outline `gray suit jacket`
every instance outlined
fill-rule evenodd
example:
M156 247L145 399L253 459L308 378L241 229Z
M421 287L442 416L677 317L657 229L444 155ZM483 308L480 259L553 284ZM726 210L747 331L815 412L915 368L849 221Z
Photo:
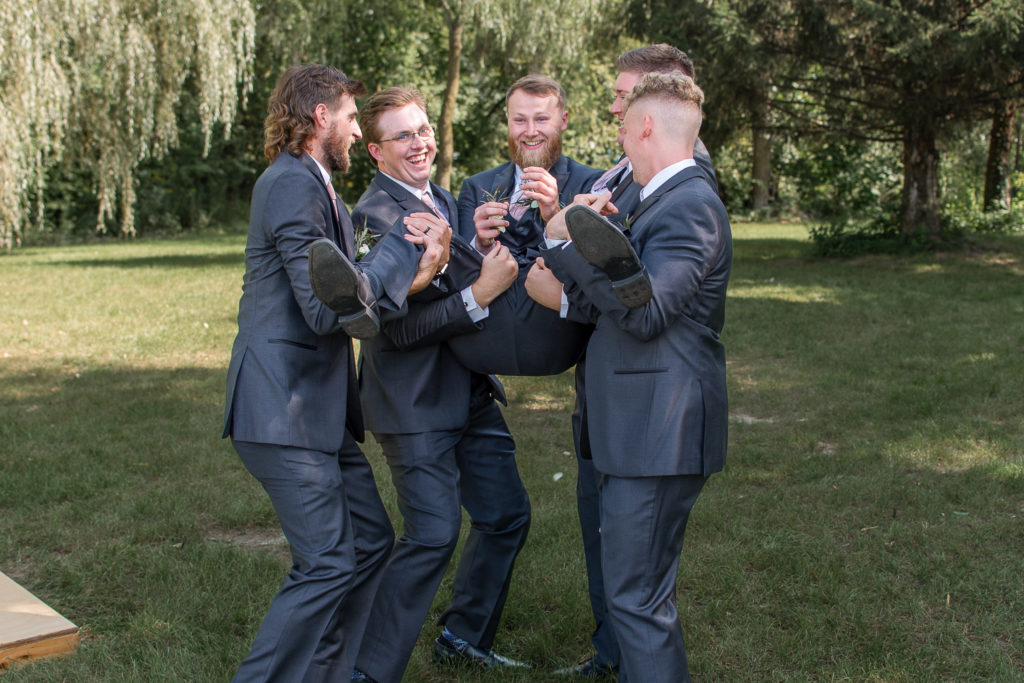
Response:
M313 296L308 274L307 254L310 243L327 236L340 244L346 253L352 254L352 227L347 210L339 198L340 223L334 219L328 191L316 163L306 153L297 158L286 152L279 155L257 180L252 195L250 223L245 253L246 266L238 315L239 330L233 345L227 380L224 434L238 440L298 447L333 453L341 447L346 426L357 439L363 439L363 425L350 338L342 332L335 313Z
M508 199L514 192L515 164L510 161L464 180L459 197L459 234L471 245L476 234L472 215L478 206L486 201L485 192ZM603 171L582 164L562 155L549 170L557 181L560 204L569 205L576 194L588 191L593 182L601 175ZM534 249L543 242L544 223L537 209L529 209L518 221L510 216L506 217L510 224L505 232L499 238L513 253L523 265L526 249Z
M728 414L724 350L718 338L724 322L725 296L732 258L731 233L726 210L698 167L681 170L636 208L629 238L652 278L653 298L641 308L627 309L617 299L606 276L582 260L573 246L545 251L545 260L563 283L576 312L597 324L587 348L586 387L589 434L596 469L614 476L708 475L723 468L726 450Z
M407 315L383 317L382 335L360 342L360 387L367 427L375 433L400 434L460 429L468 422L473 373L461 365L442 341L456 335L477 332L481 327L470 319L460 293L466 274L460 271L454 275L445 274L424 290L409 297ZM410 212L430 211L418 198L379 172L355 207L353 214L356 225L365 225L374 232L386 234ZM448 210L453 231L449 272L472 266L474 258L479 271L479 255L457 236L458 213L453 195L431 183L431 190L437 202L443 202ZM503 389L496 378L477 375L477 379L489 382L492 396L505 403Z

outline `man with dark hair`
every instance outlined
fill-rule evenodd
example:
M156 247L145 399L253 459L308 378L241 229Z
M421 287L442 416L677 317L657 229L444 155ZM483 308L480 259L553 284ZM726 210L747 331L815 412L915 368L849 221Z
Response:
M266 122L266 154L271 163L254 185L238 326L228 372L224 430L248 471L258 479L270 497L291 550L293 564L264 619L249 654L236 672L235 681L335 681L349 678L381 569L395 538L370 467L357 445L364 435L350 334L369 335L375 330L374 310L400 310L410 289L427 285L446 256L438 241L411 228L407 236L398 232L378 246L376 258L357 269L353 264L353 228L345 205L335 197L330 173L348 169L348 148L360 135L354 96L365 93L363 85L328 66L308 65L286 70L271 97ZM306 266L311 245L325 239L347 257L342 285L334 294L345 319L315 298Z
M453 583L451 602L439 621L444 626L434 645L435 659L492 668L526 666L494 652L492 646L508 590L515 558L525 542L530 524L530 503L515 464L515 445L495 399L506 401L497 378L462 367L443 341L454 336L475 333L487 320L491 304L516 278L519 269L505 246L492 250L483 258L457 235L457 206L451 194L428 181L437 149L422 94L407 88L388 88L370 96L360 116L366 147L379 170L353 211L354 221L385 238L413 217L426 232L453 225L448 267L425 290L409 297L406 315L382 317L382 334L361 344L361 395L367 423L387 458L405 527L387 561L356 662L355 680L399 682L459 538L463 507L473 522Z
M620 652L620 681L670 683L690 680L675 602L675 581L688 515L708 477L724 467L728 419L724 352L720 340L732 253L730 227L724 207L693 158L701 117L702 93L688 76L677 71L645 75L624 100L620 140L631 162L640 197L627 235L598 214L610 198L607 192L582 196L546 224L548 240L573 240L544 250L544 264L565 286L573 311L597 324L587 348L584 434L589 440L597 489L603 598ZM650 281L651 300L629 308L616 288L622 263L633 263ZM566 673L595 676L602 671L590 660Z

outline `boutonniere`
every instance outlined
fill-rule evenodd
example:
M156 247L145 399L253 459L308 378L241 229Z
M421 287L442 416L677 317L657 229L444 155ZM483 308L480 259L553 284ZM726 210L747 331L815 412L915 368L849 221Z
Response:
M623 232L629 232L633 223L635 222L635 217L631 214L627 214L623 220Z
M504 192L504 188L502 186L498 186L493 193L486 190L484 190L484 201L480 204L491 202L502 203L508 201L509 195ZM505 232L505 226L494 226L501 233ZM504 218L500 215L496 215L494 216L490 216L490 218Z
M369 229L366 218L364 218L362 226L357 227L355 231L355 260L358 261L368 253L379 239L381 235Z

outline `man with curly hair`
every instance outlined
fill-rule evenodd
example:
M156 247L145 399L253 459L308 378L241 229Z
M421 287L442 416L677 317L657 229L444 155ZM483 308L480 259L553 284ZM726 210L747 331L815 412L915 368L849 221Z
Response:
M360 137L354 96L366 93L363 84L328 66L310 65L288 69L270 98L265 151L271 163L254 185L238 326L228 373L224 431L246 467L268 493L290 546L293 564L271 604L248 655L236 672L235 681L348 681L381 569L389 554L395 537L368 463L357 445L364 435L351 336L368 336L376 332L376 308L400 310L410 289L428 285L448 250L415 229L382 240L373 259L355 268L352 221L330 182L332 172L347 170L349 146ZM307 266L309 250L315 244L339 250L347 267L339 288L331 293L341 316L314 296Z

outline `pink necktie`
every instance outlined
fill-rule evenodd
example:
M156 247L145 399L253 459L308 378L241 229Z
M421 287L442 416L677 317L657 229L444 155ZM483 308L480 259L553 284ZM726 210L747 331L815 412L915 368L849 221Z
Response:
M509 214L518 221L523 217L529 207L528 205L522 204L517 202L512 202L509 210ZM520 200L529 199L524 197L520 193Z
M430 192L424 191L421 196L421 201L429 208L447 225L448 221L438 209L434 201Z
M328 181L327 184L329 195L331 201L333 214L336 222L340 224L340 216L337 203L337 196L335 191L331 182Z
M628 157L623 156L614 166L603 174L595 181L590 190L591 193L598 193L608 188L609 184L629 163Z

